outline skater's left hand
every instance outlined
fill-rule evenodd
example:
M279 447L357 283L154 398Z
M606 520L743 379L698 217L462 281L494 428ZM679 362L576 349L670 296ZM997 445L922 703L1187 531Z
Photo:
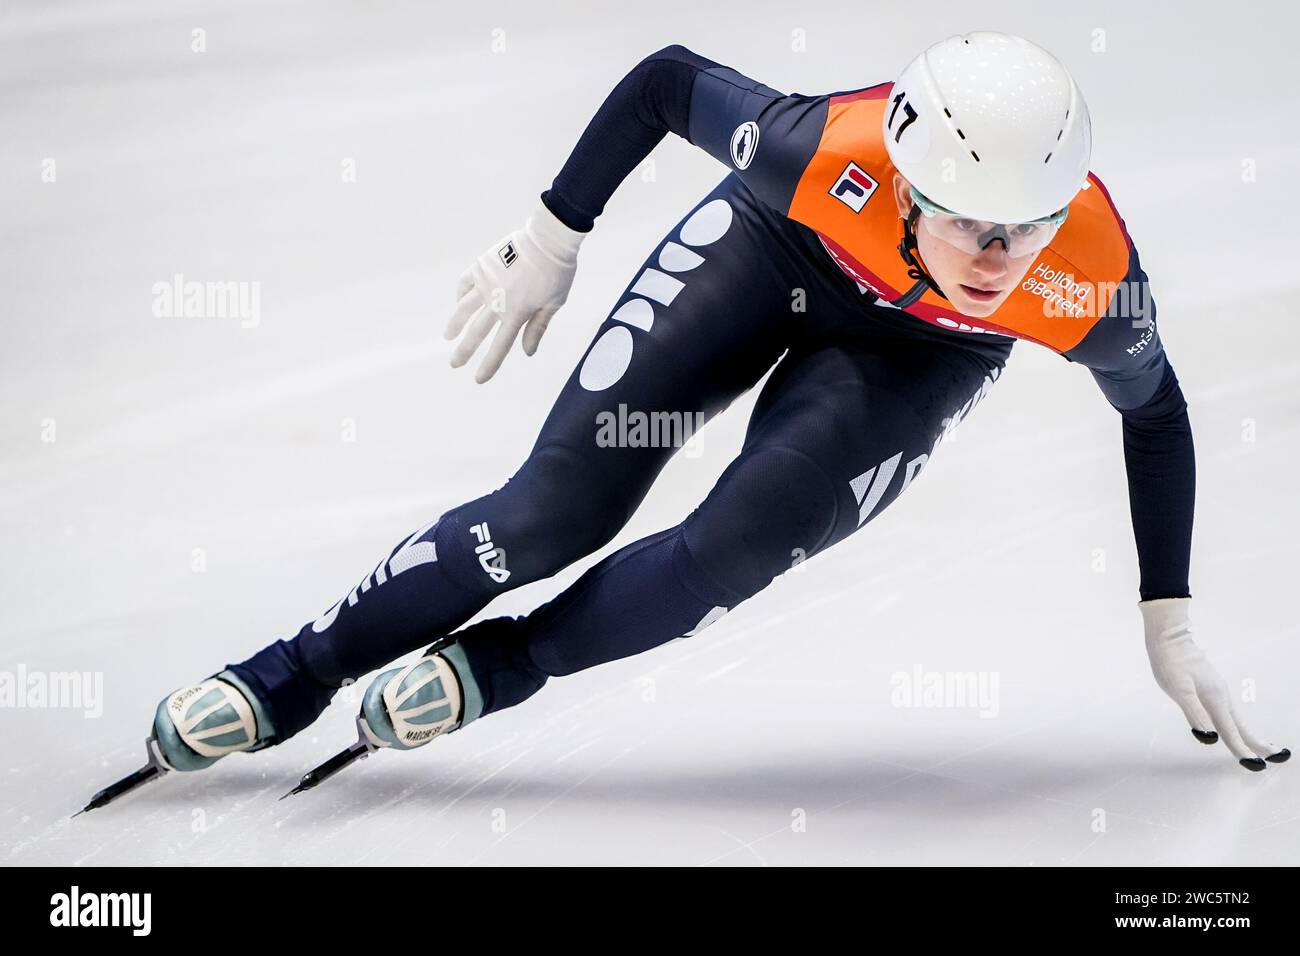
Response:
M1266 762L1282 763L1290 757L1289 750L1277 747L1252 733L1238 718L1233 707L1227 684L1192 638L1188 612L1191 598L1170 598L1139 602L1139 607L1144 617L1146 645L1155 679L1162 690L1176 702L1182 710L1196 739L1206 744L1213 744L1221 738L1242 766L1254 772L1266 769Z

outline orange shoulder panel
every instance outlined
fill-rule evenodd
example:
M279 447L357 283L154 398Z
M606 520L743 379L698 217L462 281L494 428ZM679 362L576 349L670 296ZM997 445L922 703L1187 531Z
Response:
M803 172L789 209L789 217L816 231L839 266L860 285L887 301L897 300L915 284L897 249L904 231L891 193L895 172L883 142L882 121L892 84L884 84L855 93L832 97L819 147ZM948 301L929 290L905 311L918 318L958 331L996 333L1034 341L1061 353L1077 345L1108 307L1117 285L1128 272L1130 240L1103 184L1090 173L1087 184L1070 205L1069 216L1050 245L1036 257L1020 286L989 319L972 320L953 309Z

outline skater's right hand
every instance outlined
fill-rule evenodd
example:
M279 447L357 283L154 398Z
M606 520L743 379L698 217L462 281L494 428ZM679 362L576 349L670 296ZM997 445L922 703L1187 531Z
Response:
M476 381L483 384L495 374L522 328L524 353L533 355L550 320L566 300L575 275L578 249L586 234L568 228L541 203L523 227L502 238L485 251L460 278L457 290L458 303L444 333L447 340L459 339L449 362L456 369L466 364L495 327L499 326L477 371Z
M1189 618L1190 597L1144 601L1138 604L1144 619L1146 644L1154 676L1158 685L1182 710L1196 739L1208 745L1222 739L1239 763L1250 771L1266 770L1266 762L1281 763L1289 759L1291 752L1255 735L1241 722L1235 711L1227 684L1193 640Z

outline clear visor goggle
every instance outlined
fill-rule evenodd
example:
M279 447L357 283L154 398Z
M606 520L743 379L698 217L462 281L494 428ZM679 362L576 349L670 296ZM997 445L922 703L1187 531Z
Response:
M1009 257L1018 258L1038 252L1047 246L1067 217L1068 206L1049 216L1023 223L1004 224L974 219L959 215L933 202L913 186L910 190L912 200L922 212L926 230L934 237L970 255L977 255L997 240L1001 240Z

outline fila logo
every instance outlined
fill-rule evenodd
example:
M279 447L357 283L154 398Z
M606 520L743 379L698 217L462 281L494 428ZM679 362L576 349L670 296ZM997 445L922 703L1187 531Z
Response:
M859 213L878 187L879 183L853 162L849 163L830 190L830 194L852 209L854 213Z
M745 170L750 166L759 142L760 130L756 122L748 121L737 127L732 136L730 150L733 164L737 170Z
M479 557L480 566L495 583L503 583L511 576L505 565L505 550L495 546L491 540L491 533L486 522L471 526L470 532L480 542L475 548L475 552Z
M517 258L517 252L512 242L509 242L499 250L499 256L502 260L505 266L509 268Z

